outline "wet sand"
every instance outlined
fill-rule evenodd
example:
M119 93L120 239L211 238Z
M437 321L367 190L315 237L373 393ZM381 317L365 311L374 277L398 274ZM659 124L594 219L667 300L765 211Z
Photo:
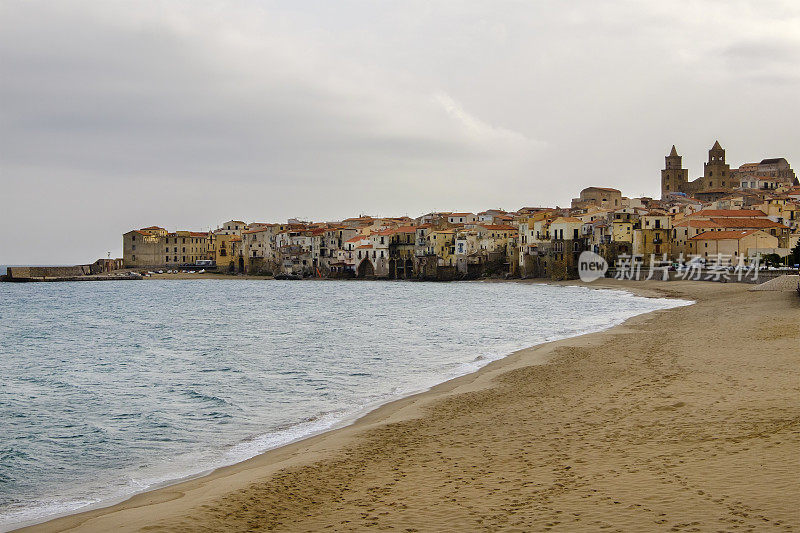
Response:
M789 531L800 527L800 300L794 292L748 292L749 285L702 282L618 282L608 279L591 285L624 288L645 295L666 295L697 300L695 305L640 315L613 329L524 349L473 374L444 383L427 392L385 405L348 427L306 439L191 481L138 495L118 505L66 517L29 528L33 531L212 531L281 530L298 531L388 529L407 531L551 530L556 531L727 531L732 530Z

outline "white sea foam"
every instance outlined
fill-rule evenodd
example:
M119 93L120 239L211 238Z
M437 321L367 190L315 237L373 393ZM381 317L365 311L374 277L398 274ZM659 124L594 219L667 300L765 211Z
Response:
M1 415L24 419L0 440L5 450L19 450L20 457L0 456L0 474L10 481L0 487L0 529L121 500L133 494L251 458L259 453L348 423L377 406L471 372L527 346L607 329L641 313L693 303L666 299L647 299L616 291L520 284L317 283L173 281L135 284L36 284L4 288L0 333L14 341L15 351L0 346L0 362L16 370L0 396ZM67 468L68 480L52 474L53 468ZM95 316L94 310L112 305L108 316ZM28 437L45 434L47 442L38 445Z

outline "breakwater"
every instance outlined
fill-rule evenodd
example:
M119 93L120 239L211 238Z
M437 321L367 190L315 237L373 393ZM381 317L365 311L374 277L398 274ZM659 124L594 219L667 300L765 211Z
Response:
M102 266L96 263L92 265L28 267L8 267L5 275L0 277L0 281L11 282L47 282L70 281L104 281L134 279L141 279L142 275L131 273L105 273Z

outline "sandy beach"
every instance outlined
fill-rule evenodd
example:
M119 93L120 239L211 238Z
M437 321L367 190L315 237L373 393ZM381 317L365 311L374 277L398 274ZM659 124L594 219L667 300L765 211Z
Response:
M475 373L444 383L429 391L385 405L347 427L285 446L203 477L142 494L117 505L65 517L25 529L29 531L220 531L281 530L294 531L392 529L404 531L472 531L505 529L524 531L730 531L734 530L785 531L800 529L800 300L793 291L747 291L752 285L699 282L619 282L603 280L591 286L621 288L647 296L670 296L695 300L697 304L643 315L606 331L524 349Z

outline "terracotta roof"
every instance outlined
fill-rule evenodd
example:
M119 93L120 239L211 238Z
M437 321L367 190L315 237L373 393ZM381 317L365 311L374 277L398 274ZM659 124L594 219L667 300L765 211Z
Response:
M716 210L706 209L688 215L688 217L698 217L702 216L709 217L733 217L737 218L748 217L766 217L766 215L763 211L757 210Z
M760 230L739 230L737 231L708 231L701 233L696 236L689 239L690 240L718 240L733 239L737 240L749 235Z
M501 224L479 224L480 227L491 230L511 230L518 231L518 228L514 226Z
M368 238L362 235L358 235L344 242L357 242L362 240L366 238Z
M141 228L141 230L164 230L166 229L161 227L155 226L150 226L152 227Z
M394 229L394 231L398 233L414 233L418 227L414 226L401 226Z
M208 234L204 232L190 232L190 235L194 237L208 237Z
M771 220L763 218L719 218L711 220L720 226L727 228L746 228L750 229L763 228L784 228L785 226Z
M711 220L685 220L673 224L673 227L683 227L706 228L717 228L722 226Z
M361 245L356 247L356 249L371 249L374 247L370 244L366 245Z
M449 217L462 216L467 216L471 215L475 216L473 215L475 214L466 212L464 213L450 213Z

